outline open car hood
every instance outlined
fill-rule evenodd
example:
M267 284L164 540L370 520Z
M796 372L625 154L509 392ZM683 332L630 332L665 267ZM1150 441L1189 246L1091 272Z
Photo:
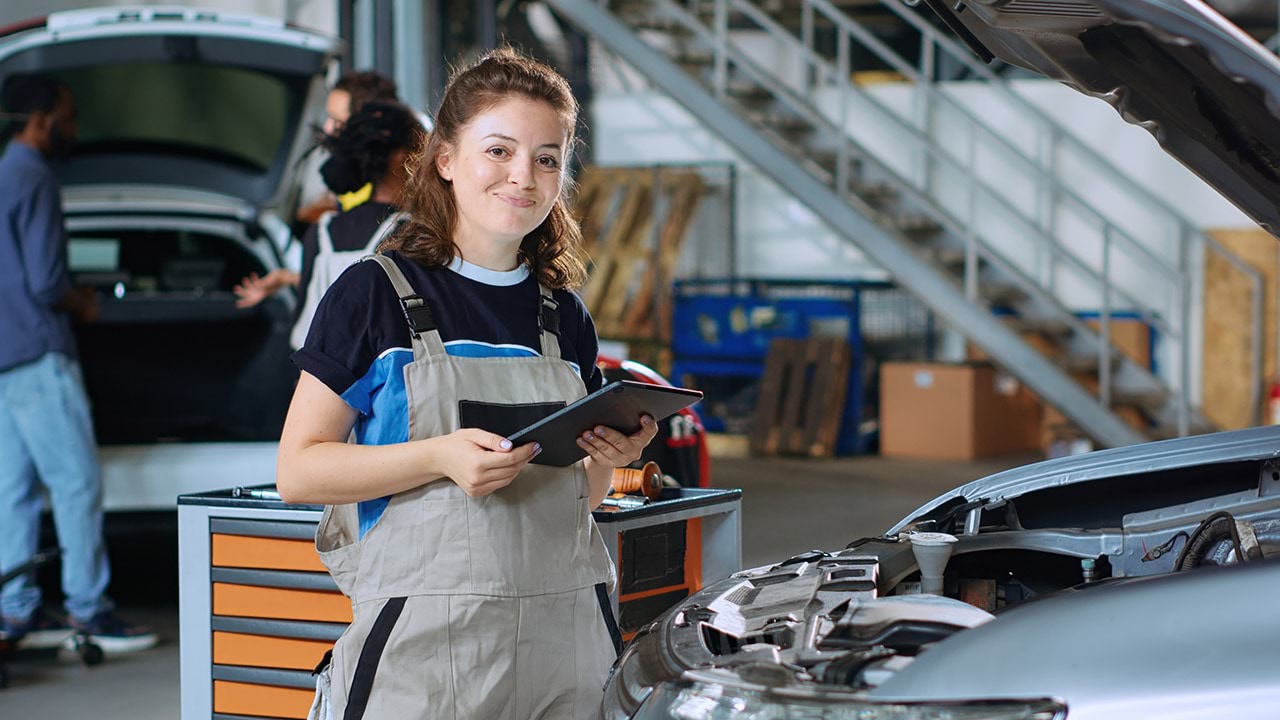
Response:
M999 59L1059 81L1113 105L1128 122L1145 127L1166 150L1275 236L1280 234L1280 60L1200 0L971 0L959 3L942 0L922 0L984 60Z
M914 523L934 516L948 508L967 503L1009 500L1036 492L1086 483L1100 483L1125 477L1221 464L1259 460L1280 459L1280 425L1194 436L1129 446L1056 459L1019 467L965 484L930 501L893 526L885 535L895 535Z
M76 98L81 137L72 155L56 169L65 186L136 185L189 188L241 199L257 207L278 203L300 155L312 139L306 118L316 116L324 96L323 76L338 47L337 39L288 27L276 20L189 8L143 7L94 9L51 14L0 37L0 80L15 73L50 73L67 83Z

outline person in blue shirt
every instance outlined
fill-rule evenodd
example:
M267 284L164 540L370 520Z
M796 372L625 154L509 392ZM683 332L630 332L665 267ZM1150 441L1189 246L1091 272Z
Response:
M94 322L99 308L93 291L73 288L68 274L67 245L59 185L50 164L68 156L78 134L75 102L67 86L46 75L9 76L0 92L6 123L0 141L9 140L0 159L0 333L0 574L26 563L36 553L43 502L40 486L47 490L62 553L62 580L67 618L41 612L41 591L30 576L19 577L0 588L0 633L24 647L55 646L70 637L72 628L90 634L108 654L144 649L157 643L154 633L119 620L104 593L110 577L102 533L103 518L101 480L90 412L78 366L71 320Z

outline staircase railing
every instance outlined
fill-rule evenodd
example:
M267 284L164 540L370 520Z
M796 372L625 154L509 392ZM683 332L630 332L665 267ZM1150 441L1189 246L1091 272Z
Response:
M977 208L983 201L1015 219L1035 245L1042 283L1053 293L1063 264L1071 275L1085 279L1094 289L1100 310L1099 399L1107 405L1111 400L1110 329L1116 298L1137 312L1178 349L1177 427L1181 435L1190 432L1191 356L1194 339L1191 297L1195 282L1193 253L1214 252L1250 282L1254 335L1252 354L1255 409L1261 394L1261 275L1144 188L1131 182L1124 186L1149 208L1147 214L1168 219L1174 226L1173 262L1158 253L1060 178L1054 160L1067 149L1074 161L1084 160L1106 178L1124 178L1118 168L1079 140L953 40L897 2L881 2L920 32L922 49L917 64L909 63L855 20L825 0L800 0L801 26L798 37L748 0L690 0L684 7L695 17L712 9L709 41L713 48L712 88L720 98L726 98L730 63L757 76L761 71L744 52L737 52L728 21L732 10L800 57L805 67L798 95L816 109L824 93L837 92L837 110L822 114L847 133L851 104L870 109L898 124L919 156L918 171L909 182L946 207L933 182L941 168L970 179L968 195L946 208L966 240L974 245L966 252L965 285L971 299L976 296L978 248L1000 252L978 228ZM999 132L932 77L940 53L962 63L1007 103L1036 123L1038 158ZM908 81L917 92L914 118L892 107L851 81L851 56L855 46L870 52ZM1039 187L1039 218L1032 219L1008 197L1008 188L993 188L976 175L979 156L993 151L1014 164ZM940 107L967 124L966 147L961 157L938 142L929 124ZM1126 261L1129 272L1154 274L1161 291L1159 303L1123 290L1113 279L1115 266ZM1090 258L1080 251L1080 227L1073 228L1071 244L1060 240L1063 211L1078 213L1093 228L1096 250ZM850 143L839 143L833 183L842 196L850 190ZM820 52L815 41L819 24L835 29L834 59ZM707 29L698 22L688 29L705 35ZM774 81L772 91L784 90Z
M1084 142L1045 111L1018 92L1008 79L998 74L947 33L934 26L906 3L895 0L879 0L879 4L892 12L919 33L921 51L916 67L918 76L932 86L933 71L937 57L944 55L1000 91L1003 98L1038 123L1037 144L1042 150L1038 159L1048 179L1057 180L1055 161L1061 147L1093 166L1102 177L1129 179L1128 175L1105 156ZM1263 350L1263 283L1261 274L1187 218L1183 213L1141 183L1129 181L1117 186L1148 207L1145 219L1161 218L1170 225L1183 284L1193 285L1195 260L1207 252L1214 253L1248 281L1251 295L1251 418L1259 420L1262 396ZM1191 324L1189 293L1183 293L1181 315L1187 332L1179 346L1181 394L1188 409L1190 392L1190 355L1195 337L1189 332ZM825 0L806 0L843 16L847 20L853 20ZM881 44L885 54L876 54L884 61L897 54ZM1179 421L1180 434L1187 434L1186 423ZM1052 212L1052 202L1045 206Z

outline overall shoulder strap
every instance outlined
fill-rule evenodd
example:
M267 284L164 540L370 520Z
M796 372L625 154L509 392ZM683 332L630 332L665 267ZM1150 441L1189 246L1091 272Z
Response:
M555 300L551 291L539 283L540 300L539 323L543 356L557 359L561 357L559 338L560 332L560 324L559 303Z
M427 357L443 357L446 352L430 307L421 296L417 294L394 261L385 255L375 254L367 256L364 260L377 262L387 275L394 288L411 333L415 361Z
M319 252L325 254L331 254L334 252L330 230L330 224L333 218L337 213L334 211L326 211L319 219L317 223L317 235Z
M371 237L365 249L365 254L374 254L378 249L379 245L409 217L407 213L397 212L389 216L380 224Z

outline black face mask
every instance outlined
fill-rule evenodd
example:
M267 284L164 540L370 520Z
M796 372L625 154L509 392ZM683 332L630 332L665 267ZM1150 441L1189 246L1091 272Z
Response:
M49 140L50 146L49 155L49 159L55 162L62 161L68 158L71 153L75 143L75 139L63 133L57 125L50 128Z

